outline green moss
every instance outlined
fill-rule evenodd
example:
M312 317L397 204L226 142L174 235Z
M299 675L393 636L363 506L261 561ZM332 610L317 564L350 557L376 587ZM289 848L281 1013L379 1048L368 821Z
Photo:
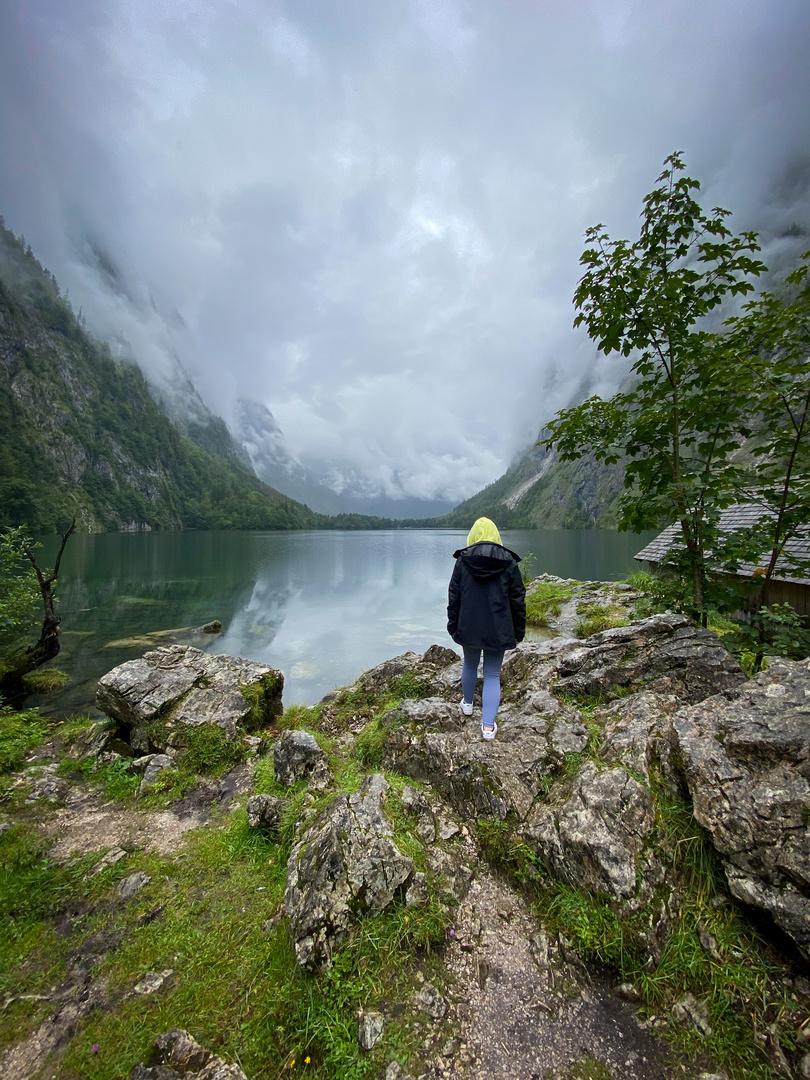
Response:
M381 766L384 744L390 730L384 726L380 719L375 718L366 725L357 737L355 744L355 751L358 762L362 767L370 771L378 770Z
M248 748L239 740L230 740L216 724L207 723L197 726L183 728L180 738L180 752L178 756L178 764L183 772L219 776L244 760L248 755Z
M283 676L278 672L272 671L264 675L257 683L240 687L240 692L250 706L250 712L246 720L246 727L250 730L256 730L269 725L282 714L281 695L281 688L283 684Z
M551 618L559 616L562 604L573 596L576 583L561 585L551 582L538 584L526 598L526 620L528 625L542 628L548 626Z
M602 1062L590 1056L581 1059L570 1067L564 1075L564 1080L612 1080L613 1075L607 1066Z
M608 629L626 625L630 622L626 611L621 605L596 602L585 602L577 605L577 614L584 616L577 623L574 630L575 637L585 638Z
M28 694L44 694L54 692L64 687L68 680L67 674L57 668L44 668L27 673L23 678L23 684Z

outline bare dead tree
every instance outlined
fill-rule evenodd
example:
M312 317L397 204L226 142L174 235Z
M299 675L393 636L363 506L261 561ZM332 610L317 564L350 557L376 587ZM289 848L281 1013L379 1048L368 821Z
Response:
M15 703L27 696L23 683L24 676L57 656L60 650L61 618L56 612L54 598L61 562L68 540L75 530L76 520L74 516L69 529L62 535L60 548L52 572L48 576L40 567L30 547L24 544L23 549L36 574L43 603L44 615L40 636L36 643L8 659L0 683L0 695L9 701Z

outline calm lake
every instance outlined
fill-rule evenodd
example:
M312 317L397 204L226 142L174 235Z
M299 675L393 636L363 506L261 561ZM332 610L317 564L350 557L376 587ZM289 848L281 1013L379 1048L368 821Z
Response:
M62 649L57 665L71 677L68 687L57 695L30 701L55 716L91 711L98 677L117 665L163 643L189 643L212 652L244 656L281 669L285 676L284 704L315 702L331 689L352 682L362 671L406 650L422 652L434 642L454 647L446 632L447 585L453 568L452 552L466 542L466 531L412 530L377 532L178 532L139 534L80 534L70 539L62 565L56 600L63 618ZM532 574L545 572L587 580L619 579L638 566L632 558L654 534L636 535L595 530L587 531L504 531L503 542L521 555L533 552ZM214 637L181 633L217 618L224 631ZM57 538L47 537L41 553L43 563L52 562L59 544Z

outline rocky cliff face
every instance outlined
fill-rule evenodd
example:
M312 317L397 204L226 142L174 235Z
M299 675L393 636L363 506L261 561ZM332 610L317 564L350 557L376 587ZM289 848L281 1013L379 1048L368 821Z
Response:
M560 462L554 450L548 451L533 444L515 460L503 477L453 509L446 519L448 524L466 527L470 521L481 515L492 517L503 528L615 528L617 519L617 502L623 486L623 470L621 466L607 466L587 456L577 462Z
M0 524L24 524L32 531L55 531L76 515L82 527L89 530L197 527L309 527L316 521L312 513L265 487L239 459L223 422L205 412L186 416L179 431L153 397L136 364L114 360L108 348L90 336L60 294L55 281L7 229L0 232Z
M336 493L325 485L290 454L282 431L272 414L265 406L250 400L240 399L237 403L237 413L234 425L235 437L245 451L257 476L271 486L304 503L320 513L335 514L345 509Z

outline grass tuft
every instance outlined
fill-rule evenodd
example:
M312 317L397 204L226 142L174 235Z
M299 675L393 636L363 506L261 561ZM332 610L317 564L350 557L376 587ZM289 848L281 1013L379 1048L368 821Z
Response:
M574 595L575 583L563 585L552 582L540 582L526 598L526 620L528 625L541 628L549 626L550 618L560 616L562 604Z
M23 764L27 753L45 740L49 731L49 723L36 708L23 711L15 711L6 707L0 707L0 773L13 772Z
M27 694L45 694L54 692L63 688L69 680L66 673L56 668L45 668L28 672L21 678Z

